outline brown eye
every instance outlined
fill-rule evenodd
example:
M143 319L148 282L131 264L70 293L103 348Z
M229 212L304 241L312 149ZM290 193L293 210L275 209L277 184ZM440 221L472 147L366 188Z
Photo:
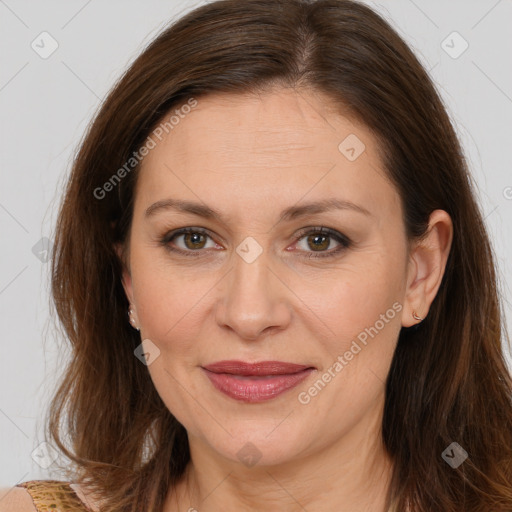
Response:
M328 249L330 242L330 237L325 235L314 234L307 237L307 242L309 246L315 250L321 250Z
M203 253L202 249L214 248L218 245L212 240L210 235L205 230L197 228L184 228L167 234L161 241L161 244L170 251L198 256ZM211 245L207 247L208 239L211 239Z
M304 245L298 248L300 253L305 253L305 257L311 258L318 257L329 257L335 255L351 246L351 242L347 237L336 231L328 228L314 228L306 231L296 239L295 246ZM217 248L221 248L206 231L200 228L182 228L182 229L169 233L160 242L167 250L189 256L200 256L209 253L201 249ZM338 246L333 248L331 246L337 242ZM210 239L212 245L208 246L208 239Z
M187 233L180 236L183 236L184 243L187 248L192 250L196 249L200 249L204 247L206 239L206 236L200 233L194 232L190 232L192 233Z
M304 244L298 249L302 252L306 252L306 257L310 258L334 256L345 249L351 246L351 241L342 234L328 228L315 228L302 234L297 240L296 245L299 246L301 241L304 239ZM331 245L333 241L339 245L333 249ZM326 250L331 247L332 250Z

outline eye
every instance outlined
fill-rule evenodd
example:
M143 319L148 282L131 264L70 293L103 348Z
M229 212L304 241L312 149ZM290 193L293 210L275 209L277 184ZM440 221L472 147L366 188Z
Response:
M319 227L315 227L307 231L302 233L297 240L296 245L298 245L300 241L304 239L303 250L308 251L311 247L313 251L306 255L307 258L326 257L334 256L335 255L351 246L351 242L347 237L336 231L329 228ZM333 240L335 240L339 244L337 248L327 251Z
M319 227L304 228L294 244L296 247L304 238L304 244L299 252L304 252L309 253L303 257L312 258L333 256L346 249L351 246L351 242L347 237L336 231L329 228ZM217 248L222 247L214 242L212 238L205 229L199 228L189 227L170 232L161 239L161 244L169 251L183 254L189 256L201 256L205 252L201 249ZM338 243L338 247L332 250L328 250L333 240ZM208 239L211 239L211 244L208 248ZM181 244L176 242L181 239ZM307 250L313 248L312 252Z
M160 242L170 251L182 253L188 253L186 254L196 256L200 255L201 249L212 248L207 246L207 239L212 237L203 229L190 227L192 228L183 228L177 231L172 232L166 235ZM173 247L170 242L175 240L179 240L181 239L182 245L176 243L177 247ZM212 241L214 247L219 245Z

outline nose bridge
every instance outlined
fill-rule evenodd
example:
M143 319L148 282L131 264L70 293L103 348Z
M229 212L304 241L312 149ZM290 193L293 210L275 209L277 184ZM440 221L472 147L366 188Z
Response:
M221 300L222 305L218 317L219 323L230 327L241 337L249 339L256 339L266 329L284 328L289 322L290 314L282 284L271 269L271 260L268 250L264 250L262 246L253 239L246 239L237 247L236 254L233 254L233 268L227 277L227 284L223 289L224 296Z

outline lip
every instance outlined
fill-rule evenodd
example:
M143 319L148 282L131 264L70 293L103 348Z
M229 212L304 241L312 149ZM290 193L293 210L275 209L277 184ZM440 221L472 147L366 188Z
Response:
M314 367L292 363L277 361L266 361L255 363L249 363L241 361L233 360L229 361L220 361L201 368L217 390L232 398L243 402L254 403L270 400L295 387L308 377L315 369Z

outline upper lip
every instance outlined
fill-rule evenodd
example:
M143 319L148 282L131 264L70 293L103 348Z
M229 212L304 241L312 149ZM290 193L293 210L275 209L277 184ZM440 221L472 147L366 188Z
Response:
M283 375L290 374L294 374L312 367L308 365L304 365L279 361L264 361L252 363L236 360L227 360L216 362L202 367L214 373L222 373L245 376Z

